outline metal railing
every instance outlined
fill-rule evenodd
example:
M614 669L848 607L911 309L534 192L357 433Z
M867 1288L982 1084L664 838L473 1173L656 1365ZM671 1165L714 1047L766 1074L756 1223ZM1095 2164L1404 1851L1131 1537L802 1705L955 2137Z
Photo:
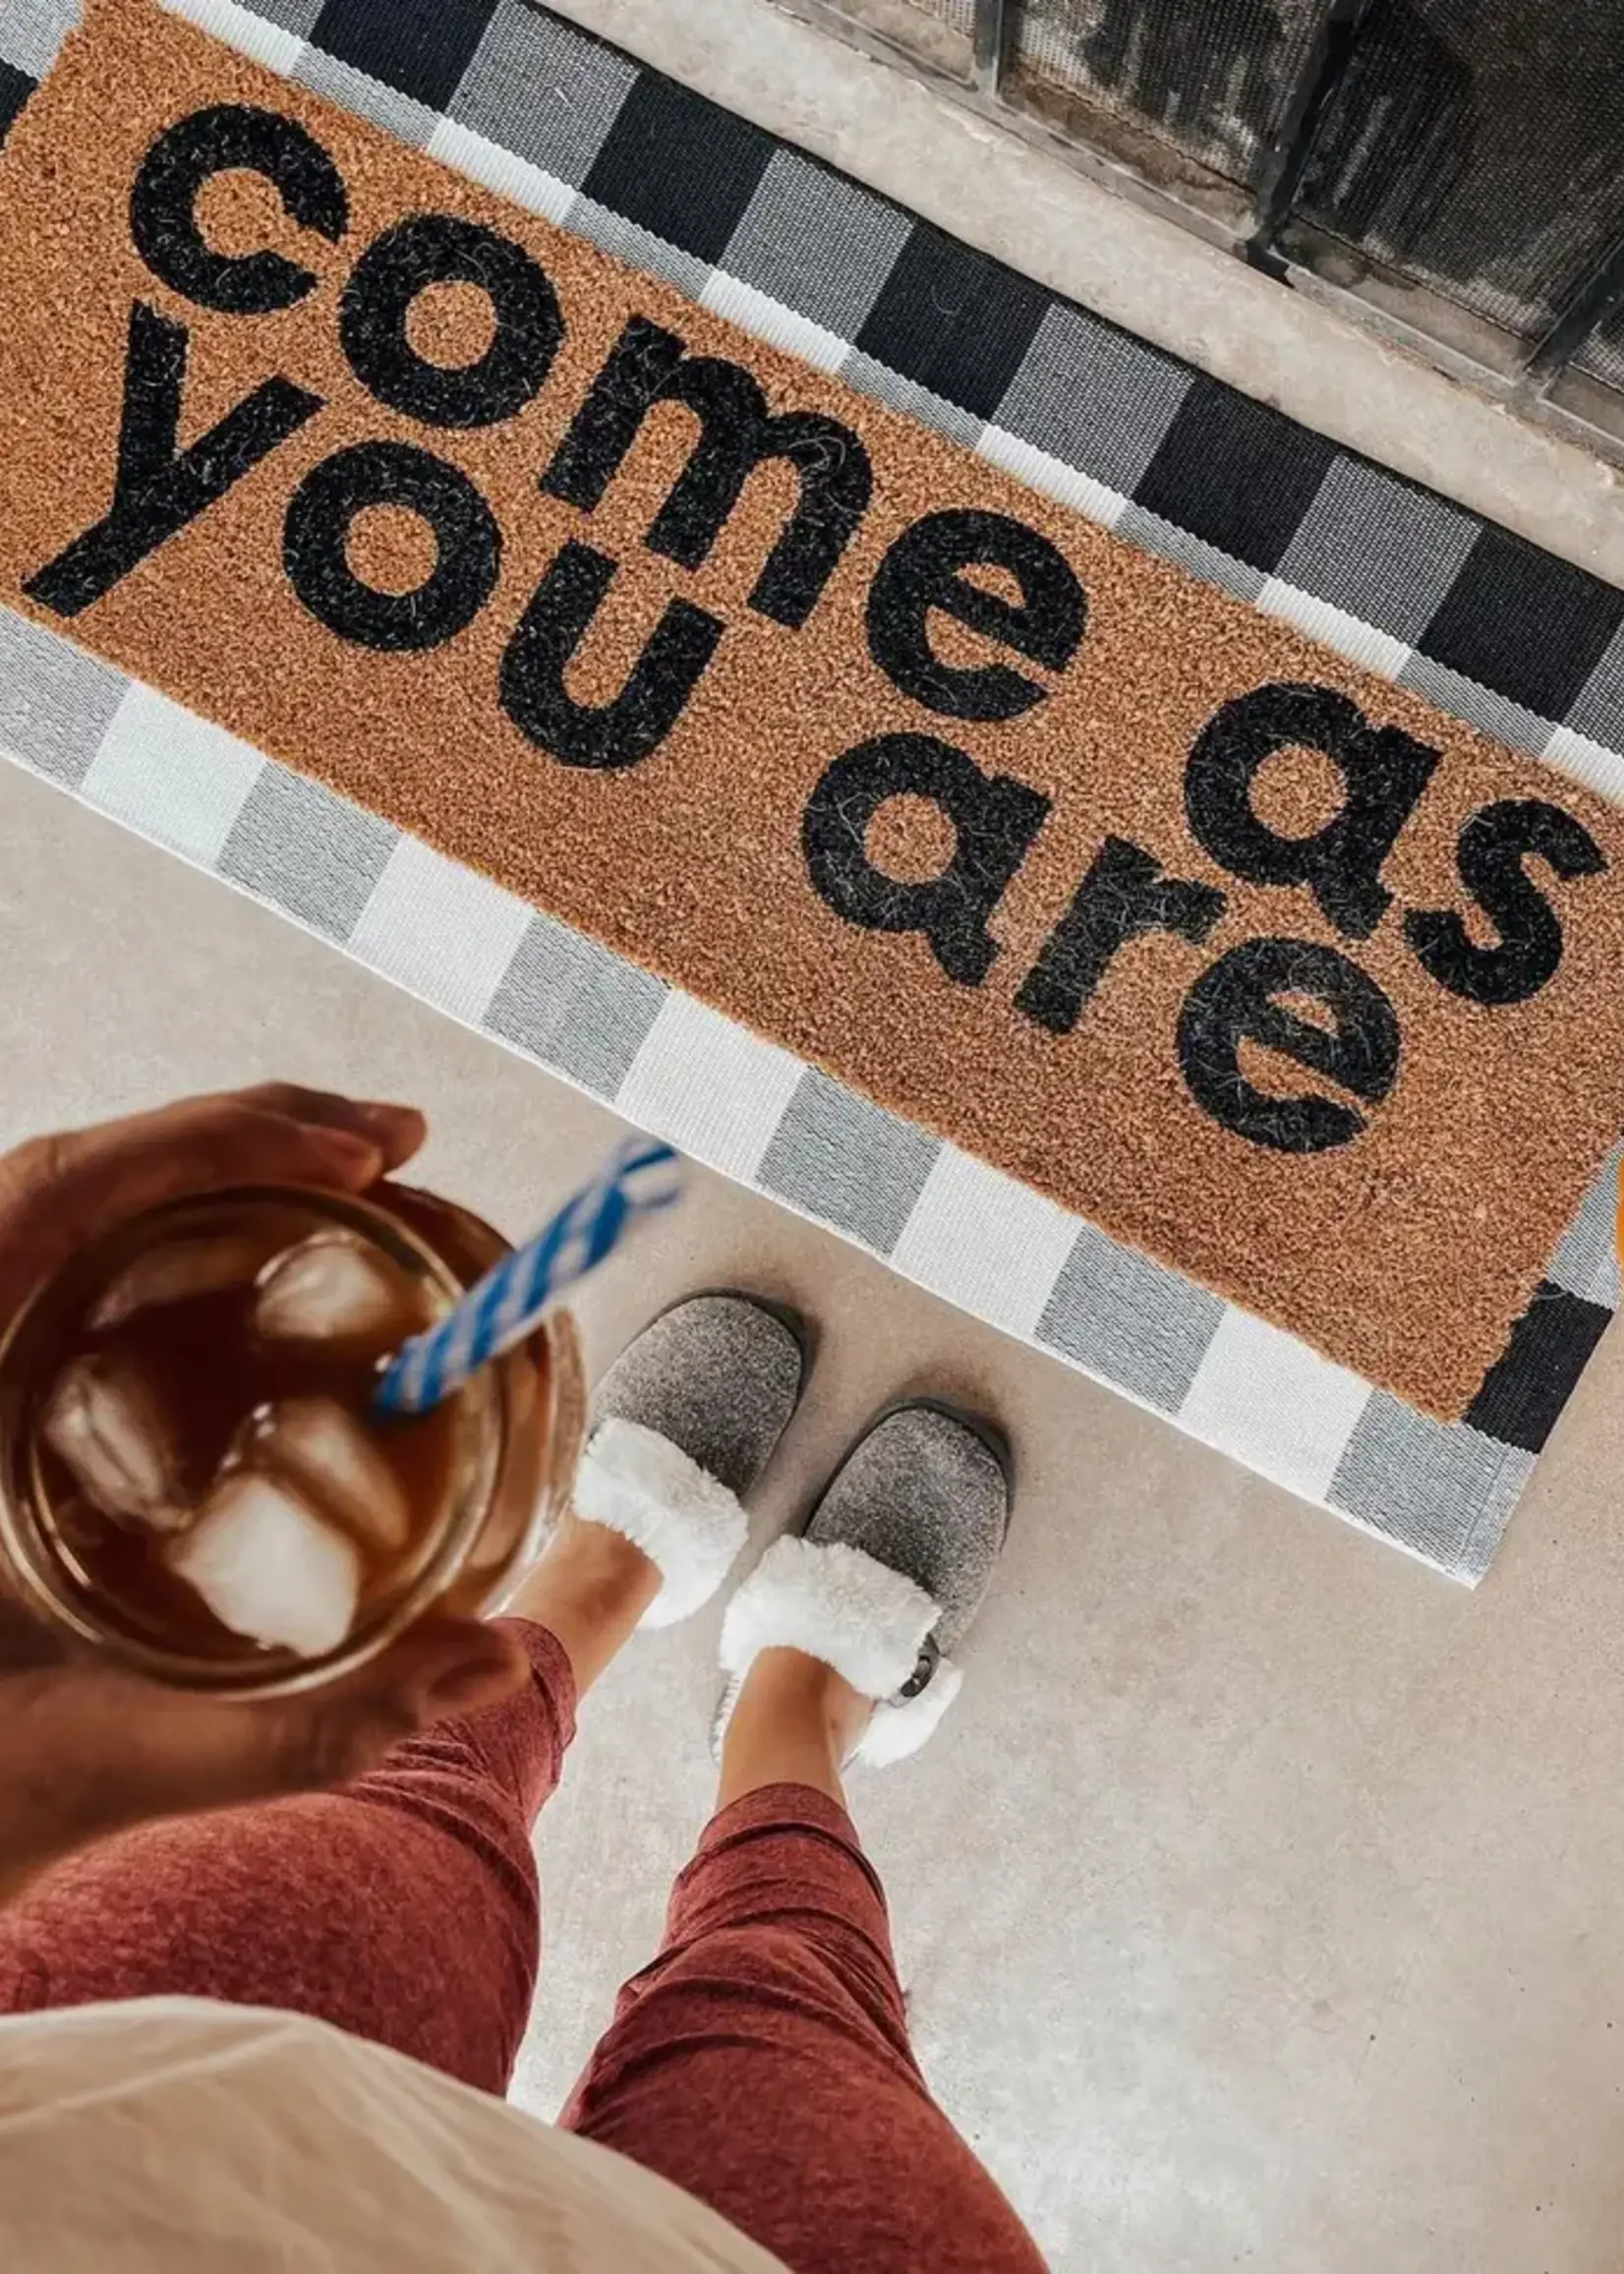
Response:
M913 69L953 96L1260 268L1355 315L1601 453L1624 462L1624 46L1610 0L780 0L794 12Z

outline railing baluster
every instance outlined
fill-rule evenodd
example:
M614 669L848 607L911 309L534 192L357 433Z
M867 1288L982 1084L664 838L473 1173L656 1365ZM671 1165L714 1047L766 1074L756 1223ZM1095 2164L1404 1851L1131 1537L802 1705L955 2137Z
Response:
M1302 184L1316 132L1345 70L1357 33L1375 0L1327 0L1288 99L1274 145L1254 187L1254 227L1243 253L1249 263L1278 273L1285 265L1274 249L1275 238L1288 217Z
M975 0L974 48L973 61L974 83L979 92L995 96L999 93L1014 24L1015 0Z
M1624 307L1624 236L1611 245L1579 282L1542 337L1536 343L1525 366L1521 384L1530 392L1544 393L1595 328Z

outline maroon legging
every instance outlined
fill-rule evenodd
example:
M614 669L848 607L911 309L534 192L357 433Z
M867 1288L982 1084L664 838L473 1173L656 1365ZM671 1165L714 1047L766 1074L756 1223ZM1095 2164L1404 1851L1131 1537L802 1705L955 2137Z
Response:
M715 1817L673 1890L662 1953L627 1985L560 2122L685 2187L801 2274L1041 2274L1042 2260L1004 2197L930 2098L910 2050L882 1892L843 1810L811 1788L787 1783L756 1791ZM506 2089L539 1969L539 1890L530 1829L557 1781L574 1723L574 1683L563 1648L546 1629L515 1620L534 1677L513 1700L410 1739L376 1772L341 1791L141 1827L57 1865L0 1916L0 2011L14 2012L182 1993L311 2013L497 2094Z

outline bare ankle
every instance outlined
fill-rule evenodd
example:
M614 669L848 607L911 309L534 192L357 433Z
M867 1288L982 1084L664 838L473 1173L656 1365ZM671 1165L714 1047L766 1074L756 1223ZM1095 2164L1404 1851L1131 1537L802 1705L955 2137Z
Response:
M560 1522L539 1561L520 1584L507 1607L514 1613L548 1627L563 1645L574 1668L578 1689L584 1694L628 1639L661 1587L661 1571L641 1549L609 1528L584 1521L571 1512Z
M736 1700L725 1742L719 1806L765 1785L780 1782L807 1783L841 1802L843 1798L839 1773L873 1706L824 1662L792 1649L777 1648L762 1651L751 1664Z
M642 1593L647 1603L659 1589L661 1574L651 1558L629 1540L604 1525L583 1519L570 1510L557 1525L536 1569L612 1593L622 1591Z
M796 1649L782 1647L762 1650L752 1663L743 1684L734 1714L756 1712L769 1721L819 1716L841 1746L854 1739L872 1709L872 1702L862 1697L828 1663Z

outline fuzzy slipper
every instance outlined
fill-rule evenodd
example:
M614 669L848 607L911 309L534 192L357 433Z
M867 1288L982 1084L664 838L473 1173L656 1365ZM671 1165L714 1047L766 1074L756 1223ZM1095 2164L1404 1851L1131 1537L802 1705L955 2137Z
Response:
M963 1676L945 1654L963 1636L983 1599L1007 1534L1012 1494L1010 1455L1003 1436L989 1425L930 1401L913 1401L890 1410L859 1441L830 1484L801 1535L779 1539L735 1594L725 1616L721 1662L730 1678L716 1726L719 1743L747 1668L761 1649L790 1646L829 1664L877 1707L850 1758L877 1767L905 1757L925 1743L957 1694Z
M795 1313L739 1293L710 1293L687 1299L658 1318L629 1345L605 1377L595 1402L593 1428L575 1486L577 1514L620 1534L646 1552L665 1582L640 1623L651 1628L673 1624L701 1606L719 1588L746 1541L744 1498L758 1482L799 1401L806 1366L805 1334Z

